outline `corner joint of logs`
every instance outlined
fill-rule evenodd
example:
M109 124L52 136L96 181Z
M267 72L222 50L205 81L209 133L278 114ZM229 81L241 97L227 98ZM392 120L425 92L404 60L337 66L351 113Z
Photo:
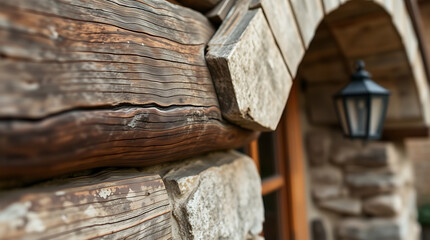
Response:
M261 9L252 10L236 8L236 12L229 14L230 18L225 20L209 43L206 60L213 79L223 115L227 120L244 128L259 131L271 131L275 130L280 119L287 100L292 83L291 77L264 15ZM229 21L235 21L240 18L230 31L225 29L231 26Z

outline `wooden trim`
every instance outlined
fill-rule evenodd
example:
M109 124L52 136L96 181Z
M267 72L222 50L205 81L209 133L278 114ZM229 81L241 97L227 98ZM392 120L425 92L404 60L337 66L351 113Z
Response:
M411 137L430 137L430 128L426 126L417 126L413 127L400 127L389 129L383 129L383 131L382 136L383 140L400 140Z
M281 232L283 239L290 240L294 240L294 230L292 226L292 221L291 210L292 206L291 197L289 186L287 183L289 182L289 174L288 166L287 162L289 161L288 155L287 144L287 138L285 134L287 126L286 125L286 113L284 110L284 113L279 124L276 134L277 142L276 140L277 146L276 148L277 152L277 162L279 174L284 178L283 180L285 184L283 186L280 190L280 196L279 201L281 201L280 208L280 215L281 221L284 225L282 227Z
M295 80L286 107L286 127L283 133L286 137L287 151L289 161L285 161L288 163L287 168L288 172L285 176L288 178L286 182L286 188L289 189L290 195L290 211L292 222L292 228L294 235L294 239L307 240L309 239L309 235L306 208L306 199L305 170L303 150L304 149L300 122L300 116L298 94L298 84Z
M258 139L254 139L247 147L247 150L246 150L249 156L253 159L259 173L260 173L259 153L258 148Z
M284 180L283 176L279 175L276 175L272 176L263 180L262 181L262 194L263 196L271 193L275 191L280 189L284 184L285 183Z

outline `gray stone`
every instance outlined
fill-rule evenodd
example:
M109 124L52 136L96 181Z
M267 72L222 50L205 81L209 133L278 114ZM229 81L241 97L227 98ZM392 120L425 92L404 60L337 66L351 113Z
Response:
M357 142L350 140L342 138L340 138L339 136L335 138L332 149L331 150L330 160L334 163L338 165L344 165L352 163L353 158L359 153L361 146Z
M311 168L310 172L311 174L312 184L319 184L336 185L340 185L342 182L342 173L340 169L335 167L327 166L323 166L321 167L317 167Z
M355 218L351 218L349 219L345 219L339 222L337 231L338 237L342 240L404 240L406 236L407 232L407 224L403 224L402 219L391 218L377 219Z
M389 195L382 195L366 199L363 203L363 211L368 214L375 216L394 216L400 213L400 212L402 208L402 201L401 197L397 194L393 194Z
M353 195L358 195L363 196L380 194L393 192L397 188L398 188L402 185L402 181L399 176L392 172L383 170L385 171L358 172L360 173L347 173L345 177L346 182L350 190Z
M278 124L286 104L292 84L292 80L286 65L262 10L247 10L242 18L234 14L234 23L228 25L229 29L225 30L221 27L209 43L206 59L218 97L223 116L231 122L248 129L260 131L274 131ZM218 39L223 43L217 44Z
M261 183L259 175L253 161L247 156L234 151L209 154L205 156L195 158L178 164L163 177L170 196L174 216L173 239L235 239L240 240L247 239L256 239L257 235L261 232L264 219L264 212L261 194Z
M389 143L373 142L375 143L369 143L358 152L357 155L353 156L350 162L358 165L378 167L382 166L386 166L390 164L394 164L398 157L393 144Z
M332 199L319 202L319 206L322 208L341 214L352 215L360 215L361 213L361 202L359 199L349 198L341 198L337 199Z
M378 142L370 143L363 147L355 143L350 141L344 140L337 145L333 147L332 154L331 158L334 163L341 165L347 165L352 164L361 166L374 167L381 167L386 166L397 163L398 154L395 150L394 145L390 143L384 143Z
M340 185L313 185L312 188L312 194L315 199L319 201L324 200L336 198L347 195L346 194L346 189L344 188Z
M331 145L331 139L330 132L326 131L318 130L313 130L315 131L308 132L306 138L306 145L307 149L308 157L309 160L312 165L321 165L327 162L329 158L330 151Z

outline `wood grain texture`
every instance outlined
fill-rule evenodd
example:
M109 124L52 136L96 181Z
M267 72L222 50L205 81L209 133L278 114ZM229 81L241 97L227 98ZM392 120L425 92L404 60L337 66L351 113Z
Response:
M221 114L218 107L174 107L161 109L156 107L131 107L123 106L115 109L74 111L61 114L39 121L22 121L0 122L0 179L11 179L46 178L68 172L104 166L146 166L168 161L185 159L194 155L215 150L237 148L255 138L258 134L227 124L221 120Z
M201 14L190 9L159 0L140 1L122 0L101 1L61 0L34 1L26 0L13 2L0 0L0 179L19 180L46 178L68 172L104 166L146 166L167 161L180 160L197 154L215 150L235 148L251 140L257 134L228 124L222 119L216 94L204 56L204 49L213 32L210 22Z
M169 203L168 195L163 182L159 175L150 175L137 172L123 172L106 172L91 176L69 179L67 183L36 187L5 193L0 197L0 239L110 239L171 239L171 207Z
M261 9L248 11L224 34L220 34L220 38L210 42L209 49L206 57L220 101L223 116L230 121L245 128L260 131L273 131L276 127L283 112L292 82L289 72L275 41ZM218 39L221 44L217 44Z
M204 57L204 48L214 31L209 22L204 16L187 8L175 5L159 0L142 1L121 0L103 1L59 0L37 1L12 1L1 0L0 5L0 98L0 117L23 118L40 118L59 112L75 108L102 106L115 106L123 103L134 104L155 104L160 106L183 105L209 106L217 104L217 99Z
M366 14L361 16L334 22L329 20L329 24L344 54L351 59L356 59L368 55L374 55L385 52L401 49L403 46L396 30L391 23L391 20L387 14L381 11L377 12L378 13ZM386 40L390 38L390 42Z

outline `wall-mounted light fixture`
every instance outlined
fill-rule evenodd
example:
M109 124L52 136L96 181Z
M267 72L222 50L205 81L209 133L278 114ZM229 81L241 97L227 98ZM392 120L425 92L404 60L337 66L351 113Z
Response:
M379 139L381 135L383 123L385 118L390 92L370 79L370 74L364 70L364 65L363 61L358 61L356 71L351 77L351 81L334 96L335 106L345 136L352 138L369 139Z

